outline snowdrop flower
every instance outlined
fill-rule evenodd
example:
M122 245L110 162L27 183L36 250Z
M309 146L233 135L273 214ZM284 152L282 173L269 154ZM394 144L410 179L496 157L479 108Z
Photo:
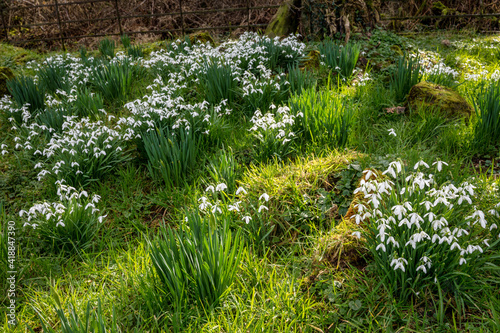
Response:
M224 191L226 188L227 190L227 188L226 184L222 183L221 183L217 185L215 189L215 191Z
M443 161L437 161L432 164L433 165L437 165L437 167L436 167L439 172L442 170L442 166L444 165L448 166L448 163L447 163Z
M208 192L208 191L212 191L213 194L214 192L214 186L211 185L207 187L205 191Z
M59 221L56 225L56 227L63 226L61 227L65 227L65 224L61 221Z
M102 223L103 220L105 220L103 219L107 217L107 213L106 215L100 216L98 218L99 223Z
M351 234L359 239L361 238L361 233L358 231L354 232Z
M386 252L386 248L384 244L382 243L381 243L376 247L376 251L379 251L377 250L382 249L383 252Z
M247 225L252 219L251 217L247 215L248 216L244 216L242 219Z
M415 170L419 168L419 166L426 166L424 167L429 168L429 165L423 161L422 160L418 162L417 162L414 167Z
M388 129L389 135L392 135L396 137L397 136L394 129L392 128L390 129Z
M409 263L407 261L407 260L403 258L392 259L390 266L393 267L394 270L400 269L404 272L405 272L405 268L404 265Z
M267 193L263 193L259 198L259 200L262 200L263 199L267 202L269 199L269 195Z
M239 187L236 192L236 195L239 195L240 193L247 194L247 192L243 187Z
M261 205L258 210L259 214L262 210L267 210L268 212L268 207L267 207L263 205Z

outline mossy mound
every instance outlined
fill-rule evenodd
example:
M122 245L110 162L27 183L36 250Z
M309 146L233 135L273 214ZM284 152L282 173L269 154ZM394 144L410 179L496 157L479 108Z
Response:
M265 34L273 38L277 36L284 36L295 33L299 25L299 17L297 11L293 9L298 5L300 8L300 1L292 0L288 0L283 3L279 8L277 12L273 17L266 29Z
M15 77L11 69L7 67L0 67L0 98L4 96L5 94L9 94L7 87L7 81L11 80Z
M353 233L357 232L361 232L361 228L346 221L343 221L336 226L327 234L318 240L318 245L314 254L313 262L324 263L336 269L345 269L351 266L357 267L359 269L363 268L366 264L365 256L368 251L364 245L365 240L363 238L359 238Z
M459 94L450 88L441 86L436 84L424 81L419 83L411 88L408 98L408 104L411 109L415 111L422 107L429 108L438 108L447 118L454 119L464 117L469 118L473 110L469 103Z
M315 69L319 69L320 65L320 61L321 55L319 51L317 50L313 50L309 52L307 57L306 58L303 62L303 67L306 69L310 70Z
M189 38L192 44L194 44L197 42L201 43L202 44L210 43L213 46L215 46L215 42L213 38L209 33L205 32L197 32L189 35Z

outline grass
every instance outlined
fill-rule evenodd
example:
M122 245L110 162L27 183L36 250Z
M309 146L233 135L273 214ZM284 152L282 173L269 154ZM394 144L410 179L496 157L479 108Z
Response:
M407 173L419 161L447 161L447 171L435 174L436 181L449 187L466 181L476 186L474 200L477 208L487 212L499 202L499 155L495 125L498 89L496 55L489 52L494 39L453 34L407 38L377 29L370 40L358 39L355 44L370 62L369 81L360 80L363 70L356 70L355 55L339 47L340 56L345 55L338 80L324 68L304 70L298 66L305 52L289 40L282 41L266 39L247 44L249 55L231 52L229 43L216 51L188 43L169 42L167 51L143 57L140 44L133 46L127 38L121 39L130 60L118 56L109 42L102 43L99 57L95 51L84 52L80 65L87 70L80 73L69 65L67 77L75 90L68 95L55 93L60 75L55 68L45 70L52 87L40 95L41 84L32 79L34 69L0 55L0 59L31 83L16 86L18 96L11 97L12 103L0 102L3 153L0 163L0 261L5 266L6 233L10 222L16 229L17 326L10 326L6 317L1 317L0 330L8 332L44 332L173 332L431 332L446 331L497 332L500 326L500 271L497 250L483 247L485 262L480 257L463 271L469 278L453 279L441 270L437 285L429 275L422 284L416 274L410 282L390 265L392 259L383 260L370 242L378 230L375 224L359 226L345 220L364 169L386 170L392 161L399 160ZM63 178L80 192L101 196L96 205L104 219L78 250L51 248L37 230L22 225L45 222L18 215L40 201L59 202L55 180ZM391 114L387 108L403 106L410 87L422 78L451 87L469 101L476 111L469 120L448 119L433 107ZM264 143L256 138L250 120L259 108L268 118L269 134ZM34 116L25 122L19 109L27 99L23 94L41 97L44 103L27 111ZM439 252L449 268L460 272L459 252ZM498 240L498 229L470 229L470 235ZM455 216L453 223L458 225L465 213L457 203L453 210L440 212ZM79 215L87 204L84 197L77 200L70 214ZM418 55L421 72L414 58L398 58L394 45L409 55ZM90 218L77 218L87 229L96 224L94 213ZM443 75L431 71L428 63L449 67ZM289 106L293 115L304 113L291 124L284 111ZM207 196L213 206L202 213L200 205ZM451 47L436 47L444 36L453 42ZM41 169L54 173L38 181ZM15 49L38 60L44 56ZM10 303L5 294L0 297L1 307ZM240 62L241 69L227 58L229 54ZM75 147L86 154L72 155L71 147ZM498 218L488 215L488 222L500 224ZM293 140L284 142L280 128ZM74 172L74 161L86 176ZM211 192L207 186L227 185ZM401 286L413 286L414 291L404 292ZM360 240L353 232L368 233ZM0 286L7 280L2 269ZM51 142L54 155L45 150ZM261 56L264 69L256 67ZM409 257L410 246L401 255ZM52 225L60 220L49 216ZM218 59L207 63L208 56Z

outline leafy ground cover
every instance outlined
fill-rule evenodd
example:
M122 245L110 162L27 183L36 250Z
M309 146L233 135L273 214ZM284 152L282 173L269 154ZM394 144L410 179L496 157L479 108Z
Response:
M377 332L466 331L495 332L500 330L498 194L500 83L498 37L446 32L405 38L376 28L369 37L360 36L346 45L333 41L305 44L296 36L276 40L250 33L215 46L179 40L148 46L132 45L126 37L121 47L105 39L97 51L80 50L77 54L40 55L6 46L0 65L11 67L17 77L7 83L10 93L0 100L1 204L0 258L4 267L9 263L9 232L15 229L16 251L17 325L9 325L8 316L2 316L2 330L16 332ZM423 80L451 88L469 103L471 115L452 116L444 104L409 105L408 96L412 87ZM0 282L7 291L7 272L1 269ZM5 293L1 295L3 307L11 302Z

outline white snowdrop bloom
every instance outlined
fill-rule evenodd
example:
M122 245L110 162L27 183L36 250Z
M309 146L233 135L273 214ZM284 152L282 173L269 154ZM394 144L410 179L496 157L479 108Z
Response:
M258 210L259 214L262 210L267 210L268 212L268 207L267 207L263 205L261 205Z
M352 235L359 239L361 238L361 233L358 231L354 232L353 231Z
M470 204L472 204L472 201L468 195L460 195L458 200L458 204L461 205L463 201L465 201L469 203Z
M494 209L492 209L488 211L489 214L495 217L500 217L499 213Z
M396 137L397 135L394 129L393 128L389 128L391 129L388 129L389 135L392 135Z
M215 189L215 191L223 191L227 189L227 188L226 184L222 183L221 183L217 185Z
M105 217L106 219L107 215L108 214L101 216L98 217L99 224L100 223L102 223Z
M381 243L376 247L376 251L379 251L377 250L382 249L383 252L386 252L386 248L384 244L382 243Z
M397 178L397 175L395 171L392 167L389 167L387 170L382 173L383 175L390 174L393 178Z
M468 262L462 257L460 257L459 264L459 265L463 265L464 264Z
M213 194L215 190L214 187L214 186L211 185L207 187L205 191L207 191L205 192L211 191Z
M404 272L405 272L405 268L404 265L408 264L407 260L403 258L396 258L398 259L393 259L391 263L391 268L392 266L394 270L400 269Z
M407 210L403 205L396 205L391 208L391 209L393 212L398 218L398 220L401 220L405 214L406 214Z
M61 227L65 227L65 224L61 221L59 221L56 225L56 227L63 226Z
M267 193L263 193L259 198L259 200L262 200L263 199L267 202L269 199L269 195Z
M437 167L436 167L439 173L442 169L443 164L444 165L448 166L448 163L447 163L443 161L437 161L432 164L433 165L437 165Z
M456 242L455 242L451 245L450 250L454 250L456 247L458 250L462 250L461 249L460 245Z
M431 224L434 230L436 231L442 228L443 227L448 225L448 221L443 217L440 218L435 220L431 222Z
M240 193L247 194L247 191L242 187L238 187L237 192L236 190L236 195L239 195Z
M425 166L423 167L429 168L429 165L423 161L422 160L418 162L417 162L414 167L415 171L416 170L421 166Z
M248 216L244 216L242 219L247 225L252 219L251 217L247 215Z
M497 226L494 222L490 227L489 229L490 231L494 229L497 229Z
M416 271L419 272L417 271L422 270L426 275L427 271L427 270L425 266L423 265L421 265L417 267Z
M378 177L376 173L374 173L371 169L367 169L362 172L365 176L362 178L366 179L370 179L372 175L374 175L376 179Z
M430 207L433 207L433 203L429 201L426 200L426 201L421 202L420 205L425 205L426 210L428 211L432 208ZM429 214L429 213L425 215L423 216L425 216Z
M396 241L393 236L390 236L387 240L387 244L392 243L393 245L394 246L398 248L399 248L399 242Z
M489 239L485 239L484 241L483 239L483 243L488 247L490 247L489 242L488 244Z

